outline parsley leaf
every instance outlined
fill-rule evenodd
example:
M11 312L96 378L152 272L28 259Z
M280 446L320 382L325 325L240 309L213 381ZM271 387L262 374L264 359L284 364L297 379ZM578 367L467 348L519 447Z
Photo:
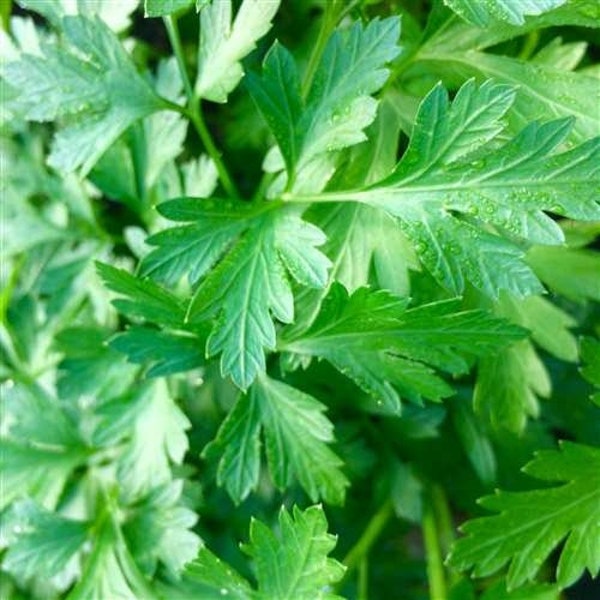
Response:
M65 171L79 170L82 175L86 175L102 155L132 123L166 106L137 72L134 65L113 32L98 17L68 16L61 21L64 41L44 45L43 56L23 54L19 59L3 65L1 72L3 78L20 93L14 102L28 120L41 121L63 120L64 124L55 135L48 161L49 165Z
M357 23L346 30L339 30L332 36L324 51L305 102L301 97L299 76L293 58L287 50L277 43L271 48L264 61L262 79L249 73L248 88L253 98L275 136L291 180L312 161L321 155L355 144L366 139L363 131L375 118L377 102L371 95L380 89L390 73L384 66L399 54L397 43L400 27L398 18L389 18L382 21L375 19L366 26Z
M426 364L457 374L468 370L468 357L481 356L498 350L523 336L523 331L489 315L482 311L460 311L457 303L453 301L439 302L407 310L407 300L398 298L383 290L376 291L360 288L350 296L341 284L335 284L324 302L318 317L308 330L289 339L283 334L280 349L296 353L325 358L391 411L398 412L400 408L398 393L414 402L420 402L422 397L437 400L452 394L451 388L432 371Z
M86 523L65 518L41 508L30 500L22 500L12 506L6 518L5 527L16 537L11 542L3 562L3 568L18 579L25 580L36 577L47 580L62 572L76 553L78 553L88 536Z
M322 498L334 504L342 504L348 481L340 470L342 462L327 445L333 441L333 426L323 414L325 407L311 396L291 386L263 375L253 384L248 394L241 397L221 426L216 438L204 451L206 458L220 456L217 478L219 485L224 485L235 502L241 502L258 484L260 461L260 434L262 429L265 441L265 449L270 472L276 486L282 490L294 480L299 482L313 501Z
M565 239L562 230L544 211L590 221L600 218L600 207L598 203L600 138L596 138L559 154L551 154L565 139L573 123L568 119L541 124L532 123L513 139L503 144L496 139L501 130L499 120L509 107L514 95L508 87L488 82L477 88L471 80L463 86L451 105L445 91L439 85L427 96L421 105L408 149L392 175L367 189L354 192L332 192L296 200L358 201L381 207L398 218L406 235L413 243L422 262L440 283L456 295L463 291L466 279L488 296L497 297L500 290L505 289L522 296L541 290L540 283L523 260L523 251L513 240L520 239L539 244L559 244Z
M244 72L240 61L254 49L256 42L268 32L271 26L271 21L279 7L280 0L243 0L232 24L232 0L221 0L208 5L201 13L200 39L198 61L198 74L195 85L195 91L199 97L216 102L225 102L229 93L236 87L243 76Z
M495 20L506 21L514 25L522 25L525 21L525 16L542 14L566 3L566 0L487 0L483 2L476 0L444 0L445 4L466 20L480 27L490 26Z
M325 285L330 261L316 249L325 241L323 233L315 226L302 220L301 213L294 207L281 208L276 205L264 204L258 208L255 216L244 223L245 233L214 269L209 273L196 290L187 312L187 321L192 325L217 316L217 320L207 341L207 355L211 356L221 353L221 371L224 376L230 375L235 383L242 389L247 389L258 373L265 370L265 349L275 349L275 328L270 314L286 324L293 320L294 311L292 290L286 275L286 270L301 284L317 288ZM166 252L162 247L149 255L144 268L160 264L164 272L178 274L192 265L191 276L193 282L217 259L219 253L210 248L206 254L194 252L195 232L200 231L202 236L224 240L215 247L222 252L227 243L241 227L226 219L237 211L236 204L224 205L222 209L212 200L207 202L209 224L210 212L214 211L213 230L207 230L204 223L188 228L175 228L175 233L155 238L155 242L165 244ZM205 213L202 202L183 200L169 203L169 212L178 219L201 219ZM186 244L182 252L171 253L171 236L181 234L188 240L188 232L192 249ZM240 216L248 215L255 208L241 208ZM217 223L226 230L221 233Z
M241 548L253 559L258 585L256 592L238 575L221 562L207 549L201 549L198 558L187 567L186 574L188 578L210 590L224 590L234 598L241 600L334 600L339 597L326 590L328 586L341 578L345 568L337 561L326 556L335 547L336 537L327 533L327 522L321 506L311 506L303 512L295 506L291 515L283 507L279 514L279 536L274 535L261 521L252 520L250 528L250 541Z
M462 528L466 535L455 543L449 562L457 568L464 570L473 567L474 576L484 576L494 573L510 562L507 578L507 587L512 589L534 578L546 558L566 538L566 542L561 551L556 574L559 585L564 588L575 582L586 568L594 577L600 569L600 449L570 442L562 442L560 450L541 451L524 469L529 475L545 481L563 483L563 485L522 492L499 492L495 495L483 498L480 502L485 508L496 511L500 514L475 519L466 523Z

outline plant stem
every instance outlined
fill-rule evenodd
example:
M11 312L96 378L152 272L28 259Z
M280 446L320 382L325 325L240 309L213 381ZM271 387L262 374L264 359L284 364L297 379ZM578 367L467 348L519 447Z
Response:
M358 600L368 600L368 560L366 556L361 559L358 569Z
M305 100L311 86L316 70L324 49L329 39L331 32L337 21L337 8L339 4L338 0L331 0L326 3L322 19L321 25L315 45L311 53L302 84L302 96Z
M431 489L426 497L422 524L422 528L425 547L427 568L427 575L430 597L431 600L446 600L447 596L447 592L442 552L438 535L433 495Z
M239 198L240 194L222 159L221 153L217 147L207 127L202 114L200 99L196 97L187 71L181 41L176 23L170 15L163 18L169 39L174 52L181 75L187 99L187 107L184 108L172 102L165 100L165 106L170 109L184 114L192 123L208 154L215 164L221 183L228 195L235 198Z
M360 538L350 550L342 562L347 568L344 578L347 578L350 573L355 569L368 554L371 548L383 530L385 526L393 514L393 509L391 501L387 500L372 517Z
M163 17L163 19L170 43L173 49L174 53L181 75L186 95L190 102L194 96L194 94L190 79L187 72L183 50L179 33L177 26L172 16L170 15Z

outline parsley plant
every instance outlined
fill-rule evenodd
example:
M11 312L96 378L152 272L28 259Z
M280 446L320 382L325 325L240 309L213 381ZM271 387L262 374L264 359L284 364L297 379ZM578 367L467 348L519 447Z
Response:
M598 0L4 0L0 36L2 255L0 314L2 425L0 429L0 597L37 600L318 600L551 600L600 596L600 454L600 81Z

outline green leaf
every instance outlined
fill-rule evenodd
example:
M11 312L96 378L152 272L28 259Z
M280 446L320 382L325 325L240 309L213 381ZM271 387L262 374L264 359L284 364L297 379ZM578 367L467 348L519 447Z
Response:
M146 243L158 247L147 255L140 265L139 272L140 276L148 276L170 286L176 284L184 274L188 276L189 282L193 285L212 268L215 263L260 213L260 209L253 204L223 200L205 200L198 198L183 198L162 203L157 208L162 215L173 221L193 223L189 225L168 228L146 239Z
M121 493L128 498L135 498L155 487L167 483L171 478L171 464L181 464L189 445L186 430L190 428L190 421L171 398L164 379L150 380L127 397L120 397L104 404L96 410L98 418L93 435L94 442L98 445L109 446L118 442L124 442L117 462Z
M218 485L224 485L234 500L239 503L257 486L259 473L259 439L261 428L264 436L266 456L273 481L278 488L284 489L297 479L313 502L321 498L333 504L340 504L344 501L345 488L350 484L341 471L342 462L328 446L333 440L333 426L323 414L325 407L313 397L279 381L261 375L252 387L248 395L241 398L223 423L215 440L205 451L206 457L221 455L217 475Z
M542 282L555 292L576 302L584 302L588 300L600 301L600 256L591 250L565 247L535 246L527 252L527 262Z
M523 260L523 251L515 242L520 239L530 243L559 244L565 239L562 230L544 211L590 221L600 218L599 194L600 137L558 154L552 153L565 139L571 129L572 120L554 121L546 124L532 123L513 139L503 144L496 139L501 131L499 120L509 107L514 93L505 86L487 82L478 88L471 81L462 86L451 105L446 92L438 85L426 98L420 108L408 149L392 175L362 191L350 192L333 192L305 197L314 201L358 201L381 207L398 218L406 235L413 243L422 262L441 284L457 295L463 291L466 279L488 296L497 297L501 289L511 290L515 295L527 295L541 290L540 283Z
M399 54L397 43L400 31L399 18L375 19L365 26L358 23L347 29L336 31L326 46L305 102L301 99L299 77L292 55L276 42L266 56L262 79L250 74L248 80L249 91L272 131L275 137L291 178L318 156L366 140L363 130L375 119L377 102L371 95L383 86L390 72L384 66Z
M145 327L132 327L126 331L118 334L110 340L110 347L127 355L128 360L133 363L139 364L152 363L145 376L149 377L158 377L195 369L205 364L204 349L204 342L198 337L165 332Z
M47 508L54 508L71 473L86 461L88 454L75 426L55 398L36 386L12 385L3 384L2 394L3 402L3 419L6 425L2 432L0 460L1 485L3 492L0 496L0 508L4 508L20 497L28 495Z
M73 327L61 331L56 337L56 345L65 355L59 364L57 387L60 398L78 402L83 397L93 397L97 403L109 399L124 393L133 383L137 371L127 364L122 356L109 348L106 344L109 332L99 328L87 327Z
M480 52L452 53L451 62L475 76L494 79L517 87L518 91L512 110L506 116L512 131L517 132L535 120L543 120L576 117L569 135L570 142L582 142L597 134L600 130L600 117L595 109L600 101L600 93L595 79L578 72L571 72L560 70L554 66L524 61L509 57Z
M212 356L221 353L221 371L224 376L230 375L237 386L245 391L259 373L265 370L265 350L274 350L276 339L275 328L271 315L283 323L292 322L294 315L293 296L286 274L286 268L300 284L316 287L325 285L330 261L316 249L325 241L323 233L315 226L303 221L295 207L286 210L270 211L264 214L205 279L198 288L188 310L188 320L193 323L217 316L217 320L207 341L207 355Z
M532 344L527 340L482 359L479 365L477 382L474 391L474 404L477 412L488 420L494 428L520 432L525 428L527 416L537 417L540 411L538 397L546 398L550 396L552 389L550 377L542 360L538 357ZM549 353L563 361L576 362L578 355L577 341L569 329L577 324L575 319L541 296L532 296L519 300L504 295L495 307L494 312L531 332L531 340Z
M86 175L102 155L131 124L155 111L163 109L164 105L137 71L118 39L102 21L95 17L69 16L61 21L65 37L64 42L44 46L43 56L24 54L17 60L3 65L1 72L3 78L20 93L15 103L29 121L51 121L60 119L64 124L55 136L48 162L51 166L68 172L79 169L82 175Z
M183 482L179 480L155 488L142 500L136 503L123 527L123 532L132 555L144 574L151 576L155 573L158 561L162 562L173 574L178 574L186 564L196 557L200 546L200 538L190 530L198 520L195 513L181 504L181 497Z
M159 17L169 15L186 9L194 4L195 0L144 0L144 17Z
M477 0L443 0L445 4L467 21L479 27L488 27L498 20L508 22L514 25L522 25L525 21L525 16L538 15L565 4L567 0L487 0L483 1Z
M24 581L34 578L49 579L61 573L68 565L71 560L81 549L88 536L88 529L86 523L65 518L40 508L32 501L24 500L13 504L6 518L5 526L13 533L15 539L9 541L9 548L3 560L3 569L12 574L17 580Z
M400 408L398 393L413 401L420 402L421 397L437 400L452 394L452 389L425 364L456 374L468 371L468 357L481 356L494 352L523 336L523 330L491 316L482 311L460 311L457 302L439 302L407 310L407 302L383 290L371 291L362 287L349 297L342 285L335 284L323 305L319 316L308 330L291 339L284 338L280 346L284 350L326 359L378 400L379 404L397 412Z
M508 348L502 350L494 355L481 359L478 365L478 374L474 394L474 407L477 412L488 420L495 429L521 432L525 427L528 416L537 417L539 413L538 397L549 397L551 393L551 381L544 365L529 341L523 340Z
M253 520L250 527L250 541L243 546L243 551L252 558L258 584L255 592L242 578L222 563L208 549L202 549L197 559L187 567L187 577L195 582L215 591L218 586L237 599L276 600L335 600L340 598L327 590L330 585L340 580L345 569L337 560L326 557L336 545L336 538L327 533L327 522L321 506L311 506L303 512L295 506L291 515L283 507L279 514L279 535L275 535L268 527L259 521Z
M580 370L581 373L586 380L593 384L596 388L600 388L600 340L590 337L584 337L581 342L581 355L582 359L585 364ZM592 401L600 406L600 391L598 391L591 396Z
M176 297L148 279L141 280L122 269L118 269L107 264L101 263L96 263L98 272L104 283L108 288L123 297L113 301L114 306L122 313L133 319L139 318L166 325L181 326L185 318L183 303Z
M131 24L130 14L138 7L139 0L120 0L118 4L105 2L101 0L78 0L74 2L70 0L18 0L18 4L25 8L37 12L46 18L56 27L61 27L61 20L64 16L81 15L87 17L97 16L101 19L113 30L117 32L124 30Z
M558 584L563 588L577 582L586 568L594 578L600 569L600 449L570 442L563 442L559 450L541 451L525 468L526 473L543 481L563 484L524 492L498 492L479 501L486 508L500 513L468 521L462 528L466 536L456 542L450 556L450 564L461 570L472 569L476 577L491 575L509 563L507 586L509 590L533 580L541 566L555 548L565 541L560 553L556 575Z
M279 0L243 0L232 24L232 0L220 0L209 5L201 12L200 41L198 60L198 74L195 85L195 92L202 98L216 102L226 102L228 94L236 87L243 76L244 72L240 61L255 48L256 42L266 34L271 27L271 22L279 7Z

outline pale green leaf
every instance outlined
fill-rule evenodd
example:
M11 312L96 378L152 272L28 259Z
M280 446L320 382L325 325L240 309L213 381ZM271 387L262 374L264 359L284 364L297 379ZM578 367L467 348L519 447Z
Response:
M9 548L3 560L3 568L21 582L34 578L49 579L61 573L72 559L81 549L88 535L87 523L64 518L40 508L33 501L23 500L12 505L4 524L11 532Z
M0 507L5 507L21 496L28 495L48 509L54 508L71 473L86 461L87 453L85 446L78 433L75 425L62 408L58 400L37 386L14 385L10 382L2 385L3 417L3 426L0 457L1 469L1 482Z
M48 161L51 166L66 171L79 170L86 175L102 155L132 123L164 107L164 103L138 74L132 62L114 33L99 19L75 16L63 18L64 43L46 44L43 57L24 54L16 61L10 62L2 67L2 76L20 93L14 103L29 121L42 121L63 120L64 125L56 134Z
M479 501L484 507L499 514L473 519L462 526L465 536L456 542L450 556L450 564L461 570L472 569L475 577L492 575L508 564L507 585L509 590L533 580L550 553L564 541L556 572L557 583L563 588L575 583L587 569L594 578L600 569L600 449L570 442L563 442L559 450L541 451L524 469L529 475L556 485L526 492L498 492Z
M95 15L102 19L110 28L117 32L124 30L131 24L131 15L138 5L140 0L121 0L114 2L103 0L18 0L19 4L25 8L39 13L52 22L55 26L60 27L62 17L80 15L90 17Z
M591 250L566 247L534 246L527 252L527 262L544 284L548 286L551 290L577 302L584 302L588 300L600 301L600 256Z
M148 495L135 505L123 527L123 532L132 555L143 572L150 576L155 573L158 560L162 563L173 573L178 574L187 563L196 557L200 546L200 538L190 530L197 521L197 516L193 511L182 505L181 496L183 485L182 480L176 480L152 489Z
M567 0L443 0L445 4L466 20L480 27L486 27L492 25L496 20L506 21L514 25L520 25L524 23L526 16L539 15L565 4Z
M255 48L256 42L266 34L271 27L271 22L279 7L279 0L243 0L232 24L232 0L219 0L206 7L201 13L200 41L198 61L198 74L195 85L195 91L202 98L216 102L225 102L229 93L237 86L244 73L241 60Z
M528 416L537 417L539 413L538 397L549 397L551 390L551 382L545 367L529 341L520 341L511 347L502 350L494 355L481 359L478 366L478 374L474 392L474 405L477 412L491 423L493 427L500 430L505 429L516 432L523 431Z

